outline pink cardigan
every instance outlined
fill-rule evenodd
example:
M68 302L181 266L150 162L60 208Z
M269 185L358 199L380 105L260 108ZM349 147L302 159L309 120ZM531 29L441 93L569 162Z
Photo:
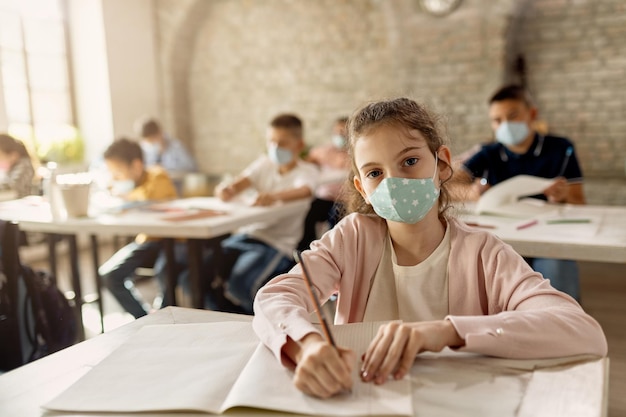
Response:
M449 261L449 319L466 343L462 350L508 358L545 358L587 354L603 356L607 355L607 343L600 325L569 296L554 289L540 274L533 271L519 254L492 234L469 227L455 219L449 219L451 246ZM322 302L338 291L335 324L362 322L371 281L380 262L387 233L386 222L378 217L351 213L304 253L316 289ZM296 265L289 273L276 277L259 290L255 299L253 326L261 341L268 346L280 361L287 334L295 341L316 330L309 320L310 313L314 310L301 275L300 265Z

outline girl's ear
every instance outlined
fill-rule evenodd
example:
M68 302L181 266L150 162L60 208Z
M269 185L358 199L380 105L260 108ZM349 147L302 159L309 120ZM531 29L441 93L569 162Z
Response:
M356 174L353 178L353 183L356 189L360 194L364 200L369 206L370 202L366 194L363 189L360 179Z
M441 145L437 151L437 154L440 162L445 162L445 164L438 164L438 177L440 181L444 181L448 180L452 177L451 158L451 152L449 147L445 145Z

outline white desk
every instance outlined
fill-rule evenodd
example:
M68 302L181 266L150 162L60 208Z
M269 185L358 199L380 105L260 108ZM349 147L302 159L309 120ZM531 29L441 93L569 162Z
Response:
M155 237L182 238L211 238L231 232L249 223L270 221L308 208L310 201L306 199L265 207L255 207L234 203L225 203L214 197L198 197L178 200L171 202L172 206L203 208L224 211L224 215L191 220L172 222L164 219L176 213L153 212L137 209L118 214L97 214L91 217L53 220L48 204L44 201L35 197L0 203L0 218L19 222L21 230L54 233L62 233L108 235L135 235L143 232Z
M554 215L548 214L537 217L538 223L530 227L517 230L517 227L533 219L519 219L488 215L476 215L462 212L459 217L467 222L489 227L485 229L490 231L512 246L519 253L524 256L575 260L582 261L621 263L626 265L626 207L614 206L570 205L556 206L558 214ZM548 219L555 219L560 217L567 219L590 219L591 223L576 223L548 224Z
M608 373L608 358L550 367L533 373L505 370L490 375L490 370L485 371L485 363L493 369L499 369L499 359L485 359L456 368L448 363L440 368L436 361L425 368L417 362L412 370L413 399L416 415L420 415L420 408L429 410L428 415L500 416L539 417L544 416L557 417L561 416L598 417L605 416L607 411ZM154 324L173 324L227 321L250 321L251 317L216 312L169 307L113 331L76 345L0 376L0 416L32 417L45 415L40 406L58 395L127 340L143 326ZM510 386L492 382L500 375L517 373L525 380L523 393L511 413L503 413L503 396L510 393ZM277 415L269 411L237 409L229 411L226 415ZM457 391L476 390L477 396L467 403L459 403ZM425 385L419 376L422 372L438 373L437 378L425 379L439 382L431 386ZM146 413L141 416L178 416L191 414ZM146 385L137 389L150 389L150 381L146 381ZM442 388L446 390L444 394L435 391Z
M201 248L201 241L216 238L235 231L239 228L251 223L272 221L308 209L311 200L306 199L264 207L253 207L238 203L225 203L214 197L198 197L178 200L168 203L174 206L210 209L224 212L225 214L212 217L181 221L169 221L165 219L176 214L132 209L119 214L97 214L97 207L90 207L91 217L53 220L48 203L37 197L28 198L0 203L0 219L18 222L21 230L65 235L69 236L72 280L79 313L82 302L82 294L78 273L76 235L85 233L91 237L95 273L97 278L99 264L97 246L97 236L108 235L132 236L142 233L165 239L167 258L173 259L173 239L183 238L188 240L189 250L190 278L192 289L192 302L194 307L202 308L204 301L203 285L200 278ZM167 287L169 299L175 304L175 291L176 283L175 274L171 270ZM99 294L99 304L103 297Z

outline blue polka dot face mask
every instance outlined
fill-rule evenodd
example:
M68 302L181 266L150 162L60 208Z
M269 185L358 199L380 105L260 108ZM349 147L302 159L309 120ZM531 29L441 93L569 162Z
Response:
M381 217L387 220L412 224L416 223L423 219L433 206L438 199L440 191L434 184L434 178L437 171L438 156L435 153L435 171L431 178L420 179L389 177L382 180L375 190L369 197L370 202L375 212Z

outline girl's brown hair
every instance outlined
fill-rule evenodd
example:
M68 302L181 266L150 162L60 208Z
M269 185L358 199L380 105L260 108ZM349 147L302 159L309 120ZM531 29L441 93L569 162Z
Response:
M24 144L20 141L7 134L0 134L0 148L3 152L8 154L13 153L17 153L20 158L31 158Z
M342 198L347 213L355 212L365 214L375 214L371 205L367 204L354 185L352 178L360 174L355 164L354 149L358 139L373 129L386 125L405 129L408 135L411 130L418 130L424 138L433 155L443 145L447 143L442 131L441 123L439 117L430 111L424 106L408 98L398 98L396 99L370 103L357 110L350 118L348 122L348 150L352 164L352 172L343 188ZM449 208L450 196L446 183L452 178L452 167L444 161L438 160L440 164L446 164L450 170L450 175L440 183L439 211L440 217Z

